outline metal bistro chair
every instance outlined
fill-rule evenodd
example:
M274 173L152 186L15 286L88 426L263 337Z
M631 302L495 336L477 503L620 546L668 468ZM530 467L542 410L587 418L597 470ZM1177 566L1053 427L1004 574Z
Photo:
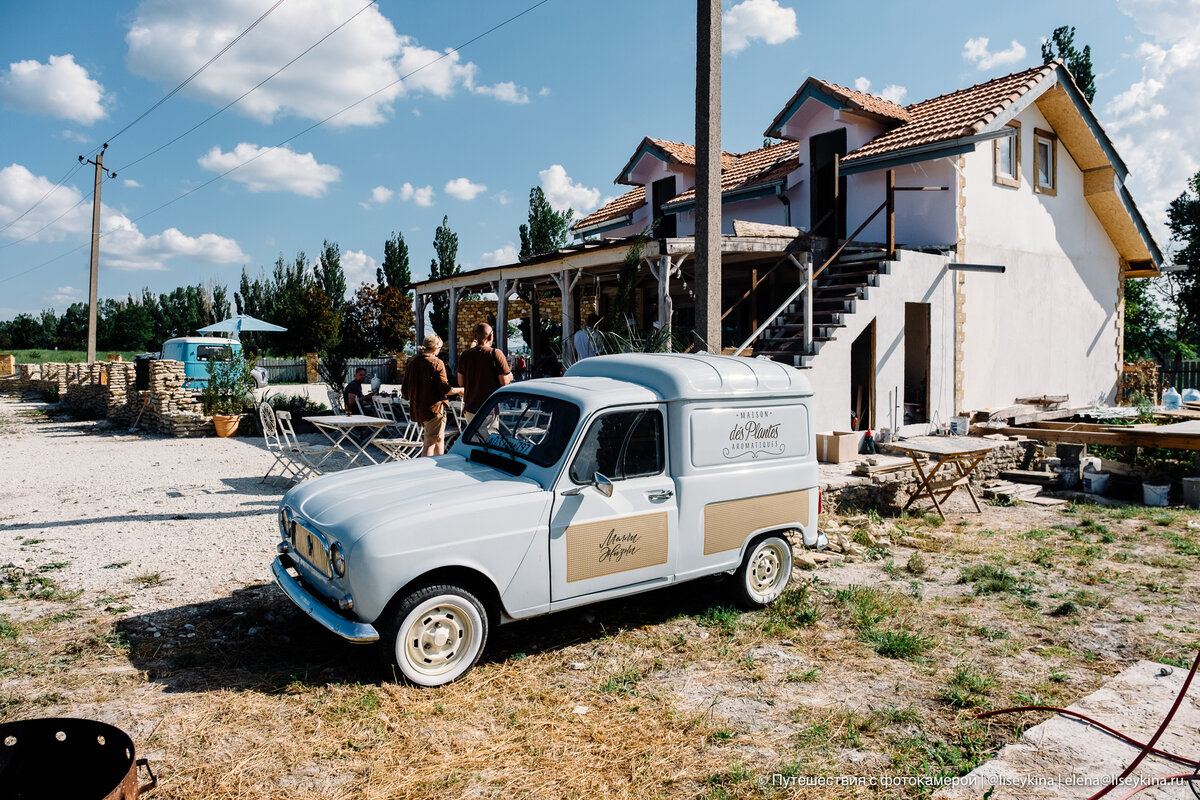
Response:
M302 480L311 476L319 476L324 472L318 467L330 453L339 449L330 445L315 445L299 442L293 427L290 412L277 410L276 415L280 437L284 445L284 453L293 463L297 479Z
M341 394L332 389L327 389L327 395L330 404L330 408L335 415L342 416L346 415L344 400Z
M281 471L277 477L289 478L294 476L296 470L288 451L288 446L284 444L281 438L275 412L268 402L261 402L258 407L258 413L267 450L274 455L274 461L259 483L264 482L272 475L278 465Z
M389 421L385 433L392 434L387 438L376 438L373 443L388 454L388 460L402 460L414 457L421 452L423 444L423 431L421 426L409 419L400 399L396 397L393 402L372 396L372 401L379 417Z

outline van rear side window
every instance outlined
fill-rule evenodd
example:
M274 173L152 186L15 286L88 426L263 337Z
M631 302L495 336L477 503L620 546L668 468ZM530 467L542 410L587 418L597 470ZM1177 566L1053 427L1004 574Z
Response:
M211 360L220 361L228 361L232 360L232 349L226 345L213 345L198 345L196 351L197 361L203 362Z

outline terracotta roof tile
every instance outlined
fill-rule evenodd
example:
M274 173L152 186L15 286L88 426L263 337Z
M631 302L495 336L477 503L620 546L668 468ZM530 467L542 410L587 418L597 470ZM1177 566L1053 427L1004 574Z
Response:
M812 78L813 83L823 86L829 92L846 104L867 112L905 122L910 121L910 115L908 109L893 102L816 78Z
M690 166L696 166L696 156L695 147L692 145L647 137L648 141L652 143L681 163ZM722 169L729 169L738 156L723 151L721 155L722 161Z
M881 135L846 155L842 161L849 162L866 157L954 139L979 133L1006 108L1056 70L1057 62L1051 62L914 104L907 107L910 121Z
M572 226L573 231L614 220L631 213L645 204L645 186L639 186L634 189L604 205L599 209L584 217Z
M721 190L723 194L732 191L770 182L786 175L798 167L799 142L785 141L739 155L731 156L732 164L723 170ZM671 199L669 204L695 200L695 189L691 188Z

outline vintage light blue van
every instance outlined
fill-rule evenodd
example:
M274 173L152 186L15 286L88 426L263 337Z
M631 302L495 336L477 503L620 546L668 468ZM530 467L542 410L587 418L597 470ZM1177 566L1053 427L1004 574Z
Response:
M180 337L167 340L163 345L161 359L180 361L185 364L185 387L199 390L204 388L208 381L207 363L213 359L223 360L229 347L234 358L242 358L242 344L237 340L215 337Z
M731 574L735 599L749 608L771 603L786 589L793 567L792 543L817 544L818 476L810 408L813 392L803 372L773 361L705 355L631 354L587 358L571 367L564 377L510 383L491 396L447 454L347 471L302 482L286 493L279 509L280 542L272 573L284 593L313 620L351 642L375 642L404 678L418 685L439 686L463 676L481 657L491 626L710 575Z

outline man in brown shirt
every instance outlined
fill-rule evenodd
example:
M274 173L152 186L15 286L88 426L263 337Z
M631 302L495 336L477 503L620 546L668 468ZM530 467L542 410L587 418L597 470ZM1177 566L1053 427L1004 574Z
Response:
M461 354L458 361L457 372L458 383L464 388L464 415L468 423L472 419L486 399L497 389L510 383L513 379L505 354L492 346L494 335L491 326L486 323L479 323L474 330L475 345Z
M409 413L414 422L421 423L423 430L423 440L422 457L444 454L444 433L447 416L447 398L463 390L450 386L444 364L438 356L444 342L437 335L428 335L423 342L421 350L408 363L401 388L402 396L409 401Z

